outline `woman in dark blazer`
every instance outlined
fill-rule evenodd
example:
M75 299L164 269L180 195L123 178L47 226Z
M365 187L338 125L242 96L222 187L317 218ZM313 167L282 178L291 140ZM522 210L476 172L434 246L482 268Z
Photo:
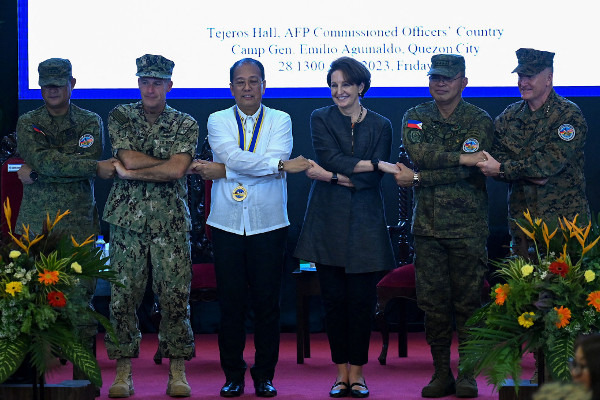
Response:
M337 377L330 393L330 397L367 397L369 392L364 379L362 366L367 363L371 327L376 299L376 284L381 272L394 268L395 262L385 219L381 181L384 172L379 171L380 160L388 160L391 152L392 128L389 120L364 107L360 101L370 86L370 73L364 65L348 56L333 61L327 75L327 81L335 105L317 109L311 114L311 131L316 160L306 174L313 180L303 227L295 253L296 257L316 263L326 315L326 327L333 361L337 366Z

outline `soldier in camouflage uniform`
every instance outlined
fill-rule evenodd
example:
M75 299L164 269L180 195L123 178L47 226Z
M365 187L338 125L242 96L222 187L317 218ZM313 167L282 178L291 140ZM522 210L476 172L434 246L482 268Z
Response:
M511 219L523 218L523 211L529 210L531 215L542 219L548 223L557 224L557 217L566 217L570 219L579 214L578 223L587 224L590 214L585 191L584 164L584 149L587 131L587 124L578 105L558 95L553 88L553 53L531 49L522 48L517 51L518 66L512 71L518 73L518 85L523 99L507 107L505 111L496 118L494 146L486 162L478 164L484 174L509 183L509 215ZM509 225L513 242L513 248L518 255L527 256L529 244L512 219Z
M153 290L160 300L162 317L159 329L159 345L162 353L171 360L167 394L171 396L189 396L191 391L185 376L184 360L190 360L194 352L194 341L189 319L189 293L191 281L191 266L189 232L191 224L187 202L186 172L195 152L199 132L197 122L190 116L166 105L166 93L172 89L171 77L174 63L161 56L148 54L136 59L138 82L142 100L136 103L117 106L109 115L109 131L114 155L119 159L115 163L117 174L104 210L104 220L110 224L111 245L110 250L111 263L124 287L113 286L111 296L111 320L117 333L117 338L108 338L106 342L109 359L117 359L117 376L109 391L109 397L129 397L134 391L131 375L131 357L138 357L141 336L136 315L136 311L142 301L149 272L148 261L152 261Z
M22 233L22 225L29 225L34 232L40 233L48 213L53 218L59 210L70 210L70 214L63 218L57 228L72 236L81 244L87 237L99 234L98 215L93 190L94 178L98 176L104 179L112 178L115 170L111 160L97 161L101 156L103 143L103 125L99 115L80 108L70 103L71 94L76 82L72 75L72 66L68 59L53 58L41 62L38 67L39 79L44 105L19 117L17 128L17 139L18 151L25 162L17 173L23 185L23 196L15 229L18 233ZM90 319L77 329L83 339L92 349L97 331L97 321ZM95 283L91 281L81 281L88 292L90 303L94 293ZM74 372L74 379L88 379L76 368Z
M483 158L482 149L491 148L493 136L492 120L487 113L462 99L462 91L468 83L465 73L465 62L462 56L442 54L432 56L429 77L429 88L434 101L421 104L407 111L403 118L403 142L415 167L415 171L399 163L400 171L395 174L396 182L403 187L414 186L413 234L414 238L417 299L419 307L425 312L426 339L431 348L435 371L430 383L422 391L422 397L441 397L456 393L457 397L477 397L477 385L471 373L460 371L456 383L450 367L450 349L452 338L452 315L456 324L459 342L466 340L465 322L481 304L481 295L487 263L488 205L485 177L474 165Z

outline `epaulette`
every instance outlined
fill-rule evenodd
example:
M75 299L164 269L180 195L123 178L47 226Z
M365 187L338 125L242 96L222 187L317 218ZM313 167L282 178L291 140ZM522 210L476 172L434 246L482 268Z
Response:
M113 119L121 125L123 125L127 123L128 122L128 118L118 109L116 108L112 110L112 112L110 114Z

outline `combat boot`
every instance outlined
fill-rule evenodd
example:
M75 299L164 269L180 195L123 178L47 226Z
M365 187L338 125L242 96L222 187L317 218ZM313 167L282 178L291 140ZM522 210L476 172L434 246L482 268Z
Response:
M458 377L456 383L456 397L461 398L474 398L478 397L478 389L476 381L473 376L469 374L465 374L461 373Z
M170 359L169 379L166 394L172 397L189 397L191 394L191 389L186 379L185 370L184 360L180 358L178 359Z
M435 371L429 384L422 389L421 396L427 398L438 398L447 396L455 393L455 380L450 367L450 347L442 346L431 346L431 351L433 358Z
M134 388L132 380L131 365L131 358L121 358L117 360L116 376L113 383L109 389L108 398L126 398L134 394Z

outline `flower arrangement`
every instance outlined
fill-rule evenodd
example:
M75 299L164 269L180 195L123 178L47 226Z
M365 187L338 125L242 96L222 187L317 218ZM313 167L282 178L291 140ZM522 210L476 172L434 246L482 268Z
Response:
M84 288L78 284L80 280L99 278L114 282L116 274L106 267L101 250L95 247L93 235L81 243L55 229L58 222L70 212L58 213L52 221L48 215L40 234L34 235L27 226L23 226L23 234L19 237L12 231L10 202L7 198L4 211L9 230L9 241L0 247L0 384L16 371L28 354L37 374L43 376L52 364L51 360L59 357L70 361L87 375L92 383L98 386L102 385L100 369L94 356L88 348L80 342L76 332L77 325L86 318L95 318L104 325L108 332L114 331L106 318L92 310Z
M533 219L527 210L524 220L516 221L519 228L533 241L535 252L532 260L519 257L513 257L494 263L498 267L497 274L506 282L497 284L492 288L491 297L492 301L477 311L467 323L471 338L461 346L461 368L486 375L489 383L497 387L508 378L512 378L517 386L520 381L522 356L527 352L539 351L544 357L548 371L552 379L566 381L571 379L568 362L574 355L574 342L579 335L600 330L600 252L594 247L600 239L599 225L595 221L581 228L577 223L577 216L571 222L565 218L558 219L558 227L550 227L539 218Z

